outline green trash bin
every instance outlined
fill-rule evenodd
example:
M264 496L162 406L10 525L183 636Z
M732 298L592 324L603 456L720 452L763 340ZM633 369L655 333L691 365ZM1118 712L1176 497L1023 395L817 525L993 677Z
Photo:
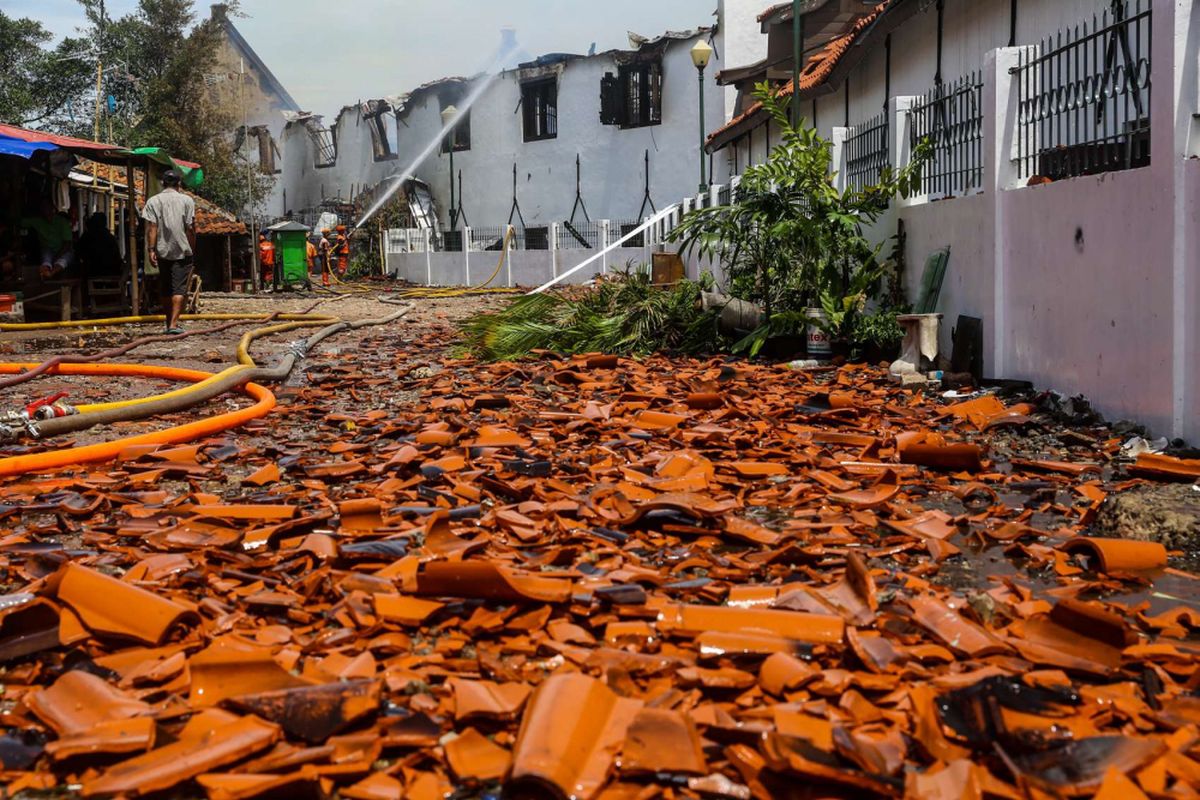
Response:
M306 285L310 283L307 258L307 240L311 229L298 222L291 221L279 223L267 229L274 241L276 254L276 281L279 286L288 287L294 284Z

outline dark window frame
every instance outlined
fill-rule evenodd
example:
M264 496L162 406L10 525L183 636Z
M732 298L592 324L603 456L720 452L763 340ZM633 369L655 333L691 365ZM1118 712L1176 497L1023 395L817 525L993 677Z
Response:
M471 151L471 112L468 108L465 112L459 111L459 121L448 135L444 137L440 147L440 152L447 155L450 151L450 146L452 138L455 153Z
M547 77L522 82L521 89L522 123L524 142L532 142L556 139L558 135L558 77Z
M661 59L648 59L619 66L618 75L623 111L620 128L627 129L656 126L662 124L663 90L663 64Z

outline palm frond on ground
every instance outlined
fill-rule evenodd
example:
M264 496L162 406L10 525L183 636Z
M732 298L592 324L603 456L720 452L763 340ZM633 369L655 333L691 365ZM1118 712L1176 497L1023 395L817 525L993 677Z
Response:
M692 353L714 352L722 348L723 342L717 328L718 312L702 309L701 295L711 283L684 281L668 289L651 285L649 274L627 271L583 289L575 289L559 294L545 294L522 297L500 312L477 317L461 326L467 348L480 358L495 361L518 359L535 350L549 350L569 354L597 352L622 355L644 355L662 351Z

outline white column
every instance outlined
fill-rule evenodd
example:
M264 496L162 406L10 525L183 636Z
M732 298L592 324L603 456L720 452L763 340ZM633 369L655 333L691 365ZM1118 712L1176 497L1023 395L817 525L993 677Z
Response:
M910 131L911 123L909 111L921 99L915 96L898 96L890 99L888 104L889 138L889 153L890 163L894 170L898 170L910 163L912 152ZM893 201L898 209L926 200L922 195L908 198L898 197Z
M992 227L993 310L990 372L997 377L1008 376L1007 282L1007 257L1005 249L1008 233L1005 212L1005 192L1018 186L1019 165L1015 162L1015 141L1020 132L1017 125L1019 96L1011 69L1018 66L1020 54L1026 48L1001 48L985 54L983 97L983 136L982 149L984 161L983 185Z
M709 205L710 207L718 205L720 204L719 196L723 186L715 184L710 187L709 196L710 194Z
M558 245L559 227L558 223L552 223L548 226L549 234L548 250L550 257L550 271L552 279L558 277Z
M846 170L847 150L845 144L854 129L846 127L833 127L831 135L831 169L835 174L835 186L839 191L844 191L846 187Z
M1162 215L1162 222L1170 222L1172 295L1172 437L1200 438L1200 423L1195 412L1200 406L1200 397L1194 396L1200 383L1193 378L1200 349L1194 338L1200 325L1196 303L1200 296L1200 278L1196 261L1197 248L1193 222L1190 218L1187 178L1188 159L1195 153L1194 127L1198 124L1193 116L1200 93L1200 78L1197 74L1198 54L1194 34L1189 41L1197 11L1190 0L1167 0L1153 4L1151 57L1153 66L1153 79L1151 87L1151 170L1164 198L1170 197L1170 216ZM1161 235L1151 230L1146 232L1148 237Z

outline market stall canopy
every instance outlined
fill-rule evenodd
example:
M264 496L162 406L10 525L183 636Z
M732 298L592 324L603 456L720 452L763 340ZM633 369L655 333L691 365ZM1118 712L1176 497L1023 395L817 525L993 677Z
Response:
M131 151L135 155L142 156L162 165L179 171L186 187L194 189L199 187L203 183L204 175L202 165L174 158L162 148L145 147L147 148L137 148Z
M174 158L162 148L149 147L130 150L114 145L101 143L8 125L0 124L0 155L14 155L28 159L36 151L60 149L106 164L122 164L130 159L150 161L180 171L185 186L194 189L202 184L204 178L203 167L199 164Z
M29 159L36 153L40 151L51 151L58 148L54 145L40 142L31 142L7 136L0 135L0 155L6 155Z
M72 137L62 136L42 131L36 131L9 125L0 124L0 137L17 140L32 144L41 145L40 149L51 149L55 147L83 153L93 158L99 159L109 154L120 153L124 154L128 152L115 145L99 143Z

